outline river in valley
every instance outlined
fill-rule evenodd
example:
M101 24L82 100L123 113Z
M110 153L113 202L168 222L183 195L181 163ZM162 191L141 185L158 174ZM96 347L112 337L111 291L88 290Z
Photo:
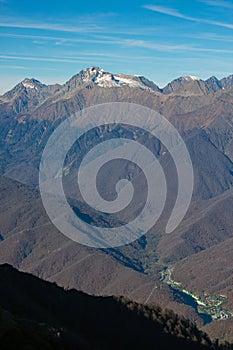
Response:
M212 322L212 318L210 315L198 312L198 305L196 300L191 296L185 293L178 289L173 288L175 287L170 286L171 289L173 293L174 297L175 300L181 303L183 303L192 307L195 309L199 316L204 322L204 325L209 323Z

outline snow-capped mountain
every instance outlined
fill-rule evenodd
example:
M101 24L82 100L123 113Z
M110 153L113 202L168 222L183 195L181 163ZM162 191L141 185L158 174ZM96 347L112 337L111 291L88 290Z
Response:
M46 85L42 83L38 80L33 78L25 78L22 82L18 83L14 88L7 92L1 97L1 101L6 103L10 102L12 106L13 111L17 113L25 112L41 103L43 101L48 97L53 94L59 89L60 85L58 84L50 85Z
M100 87L106 88L127 86L132 88L136 88L141 89L152 91L160 91L159 87L156 84L142 76L138 76L119 74L113 74L106 71L98 67L93 66L89 68L83 69L81 72L74 76L65 84L68 90L76 88L82 85L85 85L90 88L96 85Z
M41 82L33 78L29 79L30 78L25 78L25 79L14 87L14 88L3 95L3 98L10 99L12 98L18 94L25 94L29 93L30 94L32 92L34 94L38 92L43 89L46 85L41 83Z
M199 77L195 76L184 76L179 79L181 79L185 81L190 81L188 82L193 81L201 80Z
M1 103L10 103L12 112L15 113L24 113L34 108L39 106L47 101L49 104L63 99L67 100L73 95L80 95L79 90L85 91L96 88L105 89L112 89L108 94L115 94L119 88L123 88L122 93L127 95L129 91L124 89L139 90L158 95L194 96L199 96L212 94L220 90L231 88L233 85L233 75L219 80L213 76L205 81L195 76L186 76L180 77L167 84L164 88L159 88L154 82L149 80L143 76L119 74L115 74L108 72L101 68L93 66L84 69L70 79L63 85L56 84L52 85L46 85L33 78L26 78L12 89L0 97ZM82 100L79 105L83 105ZM112 91L118 89L114 92Z
M46 85L33 78L26 78L12 89L0 97L3 102L20 98L24 101L30 99L35 99L34 103L39 103L46 98L57 93L60 97L73 92L80 88L91 89L95 87L106 88L118 88L125 87L168 95L172 94L184 96L189 95L206 95L222 89L227 89L233 87L233 74L220 80L213 76L206 80L205 81L195 76L185 76L175 79L163 88L158 87L154 82L149 80L143 76L119 74L115 74L108 72L101 68L94 66L84 69L70 79L63 85L56 84L52 85Z
M32 79L25 78L22 82L21 84L27 89L33 89L38 90L39 88L43 88L45 85L41 83L41 82L37 80L32 78Z

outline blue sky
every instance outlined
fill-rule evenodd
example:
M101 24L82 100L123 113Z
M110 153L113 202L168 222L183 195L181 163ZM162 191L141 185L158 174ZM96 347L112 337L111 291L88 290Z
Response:
M76 0L51 1L0 0L0 93L4 92L26 77L34 77L45 83L63 83L83 68L93 65L99 66L113 73L137 74L143 75L156 82L160 87L175 78L184 75L197 75L204 79L214 74L220 78L233 73L233 1L227 0L155 0L82 1Z

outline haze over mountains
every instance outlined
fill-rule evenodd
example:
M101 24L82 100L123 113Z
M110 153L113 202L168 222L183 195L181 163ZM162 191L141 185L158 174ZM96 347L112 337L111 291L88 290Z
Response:
M1 202L0 221L0 263L7 262L23 270L56 282L65 287L74 287L93 294L124 295L141 302L158 302L162 307L167 306L201 324L202 319L195 309L176 296L168 285L160 280L163 269L168 266L173 268L173 278L191 291L203 296L206 292L212 295L224 294L227 298L225 307L233 312L233 262L232 258L233 232L232 220L233 188L233 75L220 80L212 77L204 81L196 77L188 76L176 79L162 89L144 77L109 73L97 67L90 67L80 72L63 85L56 84L47 86L34 79L26 79L0 98L0 173ZM176 177L169 155L158 140L147 140L147 145L153 150L163 167L167 177L169 196L164 212L155 227L144 237L130 245L116 249L104 250L97 250L78 245L60 234L50 222L43 208L37 188L38 184L38 169L42 152L49 137L60 122L74 113L86 107L104 102L132 102L151 108L165 116L179 131L187 145L193 163L195 179L193 199L189 211L180 226L169 237L163 233L176 193ZM233 323L231 319L215 321L206 326L210 335L232 340ZM81 140L74 148L67 161L68 174L72 176L72 166L74 159L81 158L89 146L88 140ZM98 130L91 134L92 143L97 143L103 130ZM135 139L134 130L124 130L129 138ZM121 130L116 128L111 131L114 137L119 137ZM86 208L80 204L80 210L83 215L87 215ZM107 173L103 179L103 183L107 183L109 178ZM140 141L144 136L139 132L136 136Z

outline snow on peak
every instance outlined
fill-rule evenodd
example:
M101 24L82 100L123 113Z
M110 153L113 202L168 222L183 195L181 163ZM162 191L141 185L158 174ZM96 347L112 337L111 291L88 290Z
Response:
M130 87L138 88L142 88L144 89L147 87L144 84L137 80L137 77L126 76L122 75L116 75L113 77L118 80L118 84L121 85L126 85Z
M112 74L107 72L102 69L100 69L97 74L94 80L93 80L95 84L96 84L101 87L113 87L118 85L116 79L115 81L115 77Z
M32 80L34 79L28 79L26 78L22 83L25 88L28 89L36 89L37 91L38 87L36 85L36 83Z
M100 87L117 87L126 86L134 88L138 88L142 89L151 90L150 88L139 79L139 76L135 76L120 74L113 74L106 71L105 70L98 67L93 66L88 68L83 69L80 73L82 81L86 83L91 82L99 86Z
M83 72L83 81L87 82L91 79L93 83L94 83L100 87L115 87L128 86L133 88L150 89L138 79L138 76L133 76L121 74L114 74L104 71L106 70L101 69L98 67L89 67L91 68L84 69Z
M195 76L186 76L182 77L184 80L189 81L194 81L201 80L199 77Z

